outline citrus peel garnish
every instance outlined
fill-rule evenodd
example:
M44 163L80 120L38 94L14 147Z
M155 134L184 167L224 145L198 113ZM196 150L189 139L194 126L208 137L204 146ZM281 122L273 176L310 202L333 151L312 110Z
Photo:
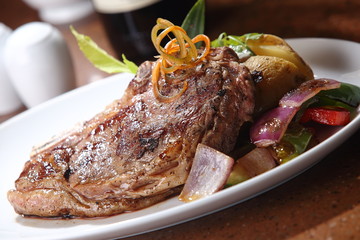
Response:
M195 66L204 60L210 50L210 40L205 34L200 34L191 39L183 28L176 26L166 19L158 18L157 23L152 29L151 36L152 41L159 55L152 72L152 82L154 95L160 102L170 102L181 96L186 90L188 85L186 81L184 82L181 90L175 96L165 96L160 93L158 84L160 77L164 77L166 80L166 75L180 69L186 69ZM200 56L195 44L199 42L204 42L205 46ZM161 45L165 37L169 37L169 40L163 48ZM173 38L169 35L171 34L175 37Z

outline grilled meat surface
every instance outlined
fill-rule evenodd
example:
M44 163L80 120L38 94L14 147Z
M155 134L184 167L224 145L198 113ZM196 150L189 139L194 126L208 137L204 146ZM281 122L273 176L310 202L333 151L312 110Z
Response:
M228 154L233 149L240 128L243 123L250 120L254 107L254 89L249 71L239 61L237 56L229 47L212 49L207 59L195 67L174 72L158 82L161 94L171 96L179 92L186 80L189 87L180 97L168 103L159 102L154 96L151 79L154 62L145 62L140 66L137 74L130 83L122 98L115 101L102 112L69 133L41 147L34 150L15 184L17 189L8 191L8 198L18 214L45 217L92 217L107 216L143 208L155 204L180 191L187 178L198 143L202 143Z

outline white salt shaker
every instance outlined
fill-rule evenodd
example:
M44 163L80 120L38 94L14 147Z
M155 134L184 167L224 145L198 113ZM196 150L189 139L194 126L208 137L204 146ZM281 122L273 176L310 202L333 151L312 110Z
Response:
M12 33L11 29L2 23L0 23L0 115L4 115L15 111L21 107L22 103L18 95L13 86L9 76L6 71L5 66L4 68L3 54L6 41Z
M75 87L75 76L71 57L68 48L59 30L47 23L41 22L32 22L24 25L15 30L7 40L4 51L4 56L5 66L14 86L24 103L28 107L32 107L63 93L70 90Z

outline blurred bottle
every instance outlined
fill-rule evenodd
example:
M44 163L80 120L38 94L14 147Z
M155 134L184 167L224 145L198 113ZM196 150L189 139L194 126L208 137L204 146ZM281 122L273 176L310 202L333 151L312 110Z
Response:
M181 25L184 19L191 8L195 4L196 0L106 0L93 0L95 10L99 13L109 39L119 59L123 53L128 59L137 63L138 64L146 60L153 60L153 56L158 55L151 41L151 29L156 23L156 19L160 17L168 20L172 22L176 25Z

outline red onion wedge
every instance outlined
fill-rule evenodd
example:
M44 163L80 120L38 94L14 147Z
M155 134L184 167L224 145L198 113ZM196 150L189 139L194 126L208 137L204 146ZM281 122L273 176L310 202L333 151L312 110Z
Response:
M227 181L227 185L230 186L235 185L239 183L261 174L277 166L277 164L269 149L267 148L259 148L257 147L248 153L237 160L234 165L231 173Z
M233 158L230 157L210 147L203 144L199 143L196 151L192 167L187 180L181 193L178 199L184 202L188 202L196 200L205 197L214 193L222 189L224 186L231 172L234 162Z
M274 158L270 152L270 150L266 148L256 148L244 156L237 160L237 164L240 164L246 169L248 176L253 177L265 172L271 169L276 167L276 163Z
M277 142L281 139L287 128L292 119L300 108L303 103L314 96L322 90L326 90L335 89L340 87L341 83L335 80L323 78L319 79L307 81L302 84L297 88L293 90L288 93L281 99L279 103L279 107L273 109L269 111L262 116L255 122L250 130L250 135L251 141L259 147L266 147L271 145Z

